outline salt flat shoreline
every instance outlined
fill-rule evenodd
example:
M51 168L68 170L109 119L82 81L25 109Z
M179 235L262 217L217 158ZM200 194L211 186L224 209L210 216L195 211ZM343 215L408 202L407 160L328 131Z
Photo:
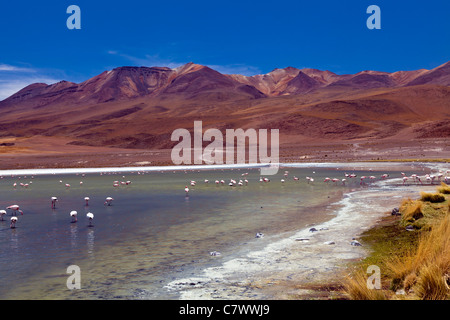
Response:
M340 286L347 270L348 263L365 258L371 252L369 247L351 245L353 237L358 239L359 235L373 226L394 207L398 206L404 196L414 196L418 189L410 185L399 195L392 195L392 190L365 190L346 193L341 200L328 202L329 219L302 229L292 235L273 240L262 250L242 255L225 261L219 266L207 268L197 276L175 280L166 285L167 290L178 292L180 300L209 300L213 299L226 300L230 299L259 300L313 299L324 298L324 291L315 291L314 287L324 288ZM364 210L360 210L367 202L371 203ZM314 227L317 231L311 232ZM325 298L330 298L333 293Z
M208 165L182 165L160 166L140 166L118 167L98 167L90 168L86 167L74 168L44 168L22 169L8 169L0 170L0 176L15 175L39 175L62 174L104 173L129 172L141 172L146 171L150 172L165 171L209 170L248 169L254 169L267 168L271 164L250 164L245 164ZM364 169L366 170L388 168L395 166L400 168L409 167L412 165L421 166L425 164L432 165L432 164L424 162L357 162L313 162L309 163L283 163L273 164L281 170L284 168L326 167L335 168L346 168L350 170ZM436 166L440 164L434 164Z
M332 200L328 202L334 212L328 220L313 226L317 231L312 232L310 227L299 230L296 234L271 242L262 250L224 261L220 266L205 269L202 273L194 277L178 279L167 284L166 289L180 293L180 300L243 299L255 300L274 299L318 299L343 298L343 292L323 292L331 288L340 286L348 270L348 263L366 258L371 248L351 245L352 240L357 239L365 231L375 226L379 220L385 216L405 198L415 198L419 196L417 185L401 186L401 178L398 178L401 189L394 191L382 182L378 187L346 193L340 201ZM333 163L331 167L372 168L369 163L351 164ZM427 169L440 170L448 169L442 164L433 164ZM436 185L421 185L421 191L433 191ZM298 164L304 167L314 167L315 164ZM328 167L330 163L318 165ZM285 167L296 167L294 163ZM406 164L396 164L398 168ZM385 166L378 164L377 169Z

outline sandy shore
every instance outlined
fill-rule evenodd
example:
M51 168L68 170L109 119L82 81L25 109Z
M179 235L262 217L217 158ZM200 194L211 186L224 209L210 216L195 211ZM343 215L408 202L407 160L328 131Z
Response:
M173 165L171 158L171 149L150 150L81 146L68 145L69 140L35 136L30 138L22 138L0 139L4 143L14 143L14 146L0 146L0 170L11 169L54 168L81 168L110 167L145 166L158 166ZM450 160L450 142L446 139L407 141L386 140L372 141L355 140L347 141L307 141L301 144L280 144L280 162L290 163L334 162L382 161L403 159L414 160Z

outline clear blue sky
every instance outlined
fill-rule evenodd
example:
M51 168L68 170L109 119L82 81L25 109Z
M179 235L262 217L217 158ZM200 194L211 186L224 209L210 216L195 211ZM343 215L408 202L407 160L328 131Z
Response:
M0 5L0 100L31 82L54 82L62 79L77 82L81 82L106 70L125 65L175 67L190 61L210 66L221 72L254 75L289 66L300 68L307 67L333 71L339 74L354 73L363 70L393 71L435 67L450 60L450 0L409 1L403 0L327 0L264 1L230 0L152 1L59 0L43 1L2 1ZM67 7L74 4L81 8L81 30L70 30L66 27ZM381 8L381 30L370 30L366 27L367 7L374 4Z

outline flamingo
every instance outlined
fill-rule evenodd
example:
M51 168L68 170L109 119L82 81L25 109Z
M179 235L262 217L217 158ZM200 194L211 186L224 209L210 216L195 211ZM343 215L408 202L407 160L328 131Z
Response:
M0 210L1 221L4 221L3 216L7 213L6 210Z
M51 208L54 209L56 208L56 202L58 201L57 197L51 197Z
M186 196L188 195L189 191L189 190L188 186L185 186L185 190Z
M89 220L89 226L92 226L92 221L94 217L94 214L90 212L88 212L87 215L86 215Z
M406 185L404 184L408 181L408 177L404 176L402 179L403 181L403 185Z
M15 228L15 225L18 219L17 217L11 217L11 221L10 226L11 229Z
M19 211L19 206L17 205L12 205L8 207L5 209L9 209L12 210L12 214L13 216L15 212L15 215L17 215L17 211Z
M112 202L114 199L111 197L107 197L104 203L104 205L106 205L110 206Z
M90 199L89 197L85 197L84 199L85 201L85 205L88 206L89 204L88 203Z
M77 221L77 211L72 211L71 210L70 215L72 218L71 224L72 223L78 222Z
M67 183L65 184L66 188L70 188L70 184Z

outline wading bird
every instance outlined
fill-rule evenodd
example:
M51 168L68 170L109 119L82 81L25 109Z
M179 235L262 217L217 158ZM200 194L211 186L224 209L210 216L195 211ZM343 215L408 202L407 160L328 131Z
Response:
M94 217L94 214L90 212L88 212L87 215L86 215L89 221L89 226L92 226L92 221Z
M17 215L17 213L19 210L19 206L17 205L12 205L6 208L7 209L12 210L12 215ZM23 212L22 213L23 215Z
M15 228L15 225L18 219L18 218L14 216L15 217L11 217L10 229L11 227L12 229Z
M51 208L54 209L55 209L56 205L57 200L58 201L57 197L52 197L51 200Z
M70 215L72 218L71 224L72 223L78 222L77 221L77 211L72 211L71 210Z
M107 197L104 203L104 205L106 205L110 206L112 202L114 199L111 197Z

